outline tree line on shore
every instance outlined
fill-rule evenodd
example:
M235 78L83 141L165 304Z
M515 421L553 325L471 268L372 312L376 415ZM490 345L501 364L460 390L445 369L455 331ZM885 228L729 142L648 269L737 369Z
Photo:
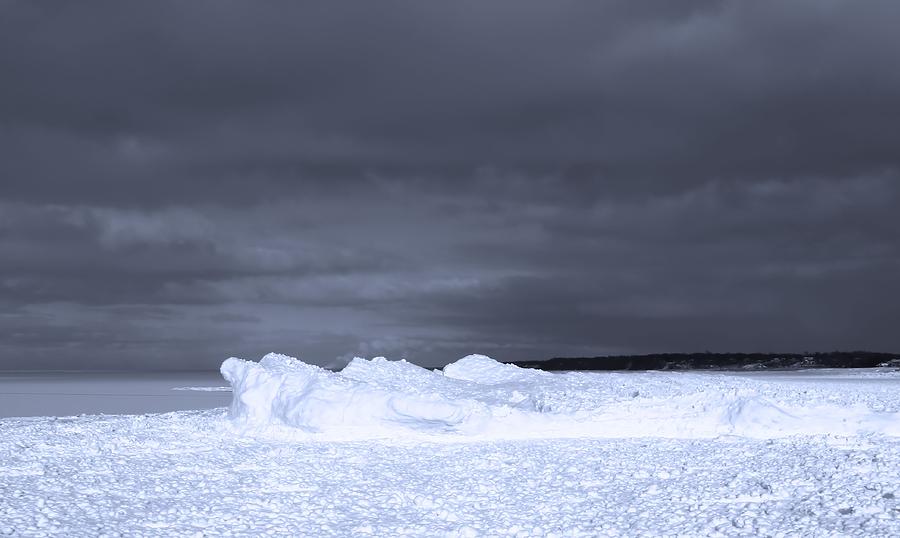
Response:
M586 357L559 357L541 361L512 361L514 365L551 371L574 370L679 370L702 369L747 370L820 368L851 368L900 367L900 354L860 351L833 351L829 352L801 353L667 353Z

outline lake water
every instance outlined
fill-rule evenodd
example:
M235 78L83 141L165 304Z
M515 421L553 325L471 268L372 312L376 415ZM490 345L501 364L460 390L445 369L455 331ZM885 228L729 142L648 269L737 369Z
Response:
M83 414L138 414L221 407L229 405L232 393L213 389L229 386L218 372L0 372L0 417L49 416L69 416ZM200 390L179 390L187 387Z

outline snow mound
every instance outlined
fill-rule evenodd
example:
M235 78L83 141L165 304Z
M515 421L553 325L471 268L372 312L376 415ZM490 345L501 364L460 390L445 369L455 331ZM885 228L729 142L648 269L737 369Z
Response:
M226 360L221 367L222 374L232 385L234 394L229 413L234 419L248 425L264 425L275 422L315 432L329 430L352 429L360 431L385 429L394 426L405 426L421 430L461 428L487 410L474 401L448 400L437 394L425 394L396 388L382 388L376 383L362 382L347 376L314 366L284 355L268 354L259 363L233 358ZM397 368L384 359L371 362L382 367L377 369Z
M443 372L444 376L455 379L490 385L520 381L530 381L542 375L553 375L539 370L530 370L518 367L514 365L501 363L487 356L478 354L472 354L444 367Z
M852 435L872 433L900 436L900 400L894 391L861 390L859 385L837 383L803 386L790 381L772 382L744 376L667 372L636 373L632 374L579 372L559 374L527 369L500 363L483 355L470 355L435 372L402 360L354 358L341 372L333 372L284 355L268 354L258 363L235 358L226 359L220 370L234 391L230 414L235 424L245 429L289 426L308 433L341 434L356 438L410 434L450 434L474 438L585 437L646 437L703 438L730 435L760 438L823 434Z

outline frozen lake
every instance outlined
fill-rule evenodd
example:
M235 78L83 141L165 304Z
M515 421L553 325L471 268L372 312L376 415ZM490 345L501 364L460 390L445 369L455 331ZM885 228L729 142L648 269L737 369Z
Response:
M213 388L227 386L218 372L156 372L146 373L112 372L0 372L0 417L55 416L69 416L83 414L137 414L213 408L229 405L231 392L192 390L173 390L187 388Z
M173 389L224 386L217 374L4 376L1 402L4 414L136 413L101 416L0 418L0 536L413 536L458 537L497 536L900 536L900 372L882 369L785 372L621 372L550 374L512 369L483 357L433 373L399 361L359 361L339 375L279 357L265 361L232 363L230 373L245 401L230 415L225 409L231 393ZM158 414L149 412L204 407L219 408Z
M219 372L0 372L0 417L69 416L84 414L138 414L207 409L227 406L231 400L230 388ZM781 382L853 383L897 385L897 379L864 369L820 369L789 371L742 371L732 372L698 371L709 376L731 375ZM640 375L644 372L616 372L620 374Z

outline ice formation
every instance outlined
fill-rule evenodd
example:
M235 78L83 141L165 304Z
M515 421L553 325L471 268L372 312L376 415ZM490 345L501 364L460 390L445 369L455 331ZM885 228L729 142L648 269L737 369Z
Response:
M271 355L259 363L230 359L222 369L234 384L232 418L222 409L112 415L0 418L0 536L388 536L392 537L535 536L900 536L900 436L896 436L900 396L900 372L881 369L784 372L707 372L551 373L519 369L474 355L434 373L403 361L357 360L337 374L284 357ZM59 380L24 388L43 399ZM22 384L7 384L8 392L21 399ZM176 386L197 389L196 378L188 377ZM181 395L166 382L164 392L174 399ZM820 432L837 435L792 435Z
M877 391L848 393L825 383L814 388L739 376L660 372L632 373L551 373L503 364L482 355L471 355L446 366L442 371L431 371L405 361L354 358L341 372L332 372L284 355L268 354L259 363L233 358L224 361L221 371L234 390L229 414L237 425L245 427L289 426L308 432L349 434L355 437L395 435L399 433L449 434L501 438L555 437L649 437L698 438L730 435L763 438L797 435L878 433L900 437L900 407L893 398L886 407L884 395Z

